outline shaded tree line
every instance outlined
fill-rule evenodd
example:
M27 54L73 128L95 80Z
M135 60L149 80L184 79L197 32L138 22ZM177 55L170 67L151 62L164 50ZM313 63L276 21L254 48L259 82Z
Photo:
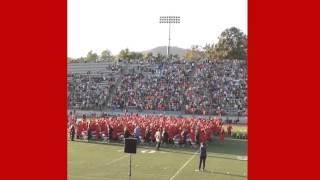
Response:
M195 45L191 46L191 48L187 50L183 58L187 60L195 60L206 59L210 60L217 59L232 59L247 60L247 35L245 34L239 29L235 27L231 27L223 31L218 38L218 42L215 44L214 43L203 46ZM161 61L167 58L163 54L144 53L131 51L127 48L121 50L118 55L114 56L110 50L106 49L99 55L93 51L89 51L86 57L74 58L68 57L68 62L96 62L103 61L126 60L130 60L134 59L141 60L148 60ZM179 55L171 55L170 59L180 59Z
M247 58L247 35L245 34L239 29L235 27L231 27L223 31L219 37L218 38L218 43L216 44L207 44L203 47L197 45L193 45L190 49L188 49L185 55L185 59L191 60L210 59L208 60L217 59L233 59L246 60Z

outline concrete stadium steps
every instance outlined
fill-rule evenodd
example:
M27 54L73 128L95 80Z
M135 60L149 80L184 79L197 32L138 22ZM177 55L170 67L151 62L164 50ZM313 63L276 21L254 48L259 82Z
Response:
M103 71L103 72L107 71L106 67L110 66L108 65L113 65L113 63L108 63L105 62L101 63L69 63L68 66L68 73L78 73L91 71L92 72Z

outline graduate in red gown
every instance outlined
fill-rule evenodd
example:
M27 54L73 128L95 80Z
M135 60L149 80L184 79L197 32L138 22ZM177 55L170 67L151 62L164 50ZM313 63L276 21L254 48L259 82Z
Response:
M150 137L154 140L154 135L157 129L161 129L165 128L167 130L169 138L172 142L173 137L177 134L181 135L181 133L184 129L191 137L192 141L200 142L211 141L213 133L218 132L222 137L220 135L220 142L224 143L223 142L224 138L224 132L221 132L222 128L222 125L218 119L216 118L208 120L196 118L195 117L191 118L170 116L160 115L162 116L150 115L145 116L128 114L125 116L120 116L105 118L91 118L87 119L84 116L83 120L77 123L76 130L77 130L76 135L81 136L82 131L87 131L89 123L90 122L90 127L93 133L95 132L97 136L97 139L101 138L101 133L105 133L112 136L117 139L119 139L119 137L123 132L125 126L127 126L130 133L132 133L135 126L139 125L142 129L142 136L144 136L145 132L147 126L149 126L150 133ZM107 125L111 126L114 130L108 133ZM197 138L197 132L199 133Z

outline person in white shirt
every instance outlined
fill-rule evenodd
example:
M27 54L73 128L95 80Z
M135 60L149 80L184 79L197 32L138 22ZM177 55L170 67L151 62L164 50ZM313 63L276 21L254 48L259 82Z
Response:
M156 150L159 150L160 146L161 138L161 133L159 128L155 134L156 144Z

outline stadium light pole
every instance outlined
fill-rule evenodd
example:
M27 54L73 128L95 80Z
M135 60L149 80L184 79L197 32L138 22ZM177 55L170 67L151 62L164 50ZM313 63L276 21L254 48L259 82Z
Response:
M160 24L169 24L169 39L168 39L169 41L167 49L167 56L169 60L170 57L170 49L171 33L171 24L180 24L180 16L160 16Z

